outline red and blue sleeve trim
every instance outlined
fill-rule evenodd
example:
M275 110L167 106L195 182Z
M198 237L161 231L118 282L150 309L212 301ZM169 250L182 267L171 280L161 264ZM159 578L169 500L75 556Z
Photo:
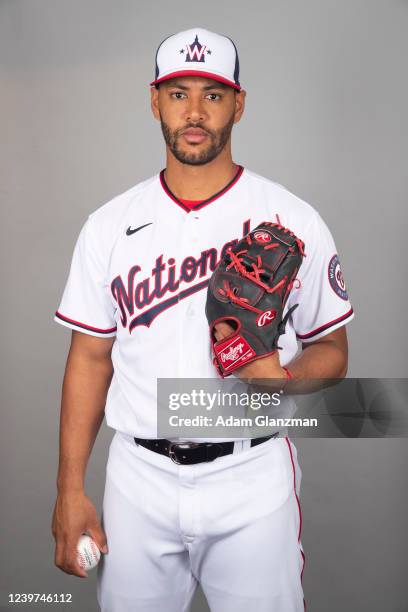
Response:
M325 324L306 334L296 334L298 339L303 340L312 338L317 335L339 323L344 321L350 317L353 313L353 307L348 312L341 316Z
M117 331L116 326L112 328L107 329L103 329L91 326L85 324L69 318L56 311L55 316L62 321L76 326L87 330L102 334L109 334Z

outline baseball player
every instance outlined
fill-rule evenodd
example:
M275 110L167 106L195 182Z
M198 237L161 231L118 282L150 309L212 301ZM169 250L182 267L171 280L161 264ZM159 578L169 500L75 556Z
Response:
M208 281L224 253L264 220L289 229L305 243L305 255L285 310L296 303L279 343L281 349L235 369L234 375L243 379L273 379L342 378L347 370L347 340L345 326L353 317L333 237L317 210L279 185L232 161L230 132L244 112L245 92L240 86L238 52L231 39L200 28L195 28L167 37L157 49L155 75L151 85L152 114L160 123L166 147L166 168L95 210L85 222L75 247L69 276L55 320L73 331L63 384L58 489L52 528L56 543L55 564L67 573L85 577L76 560L75 546L80 534L88 531L103 554L98 569L98 600L102 612L183 612L188 610L199 582L212 612L299 612L304 610L302 579L305 559L301 543L300 472L295 445L287 436L272 437L164 440L157 435L157 378L217 378L205 310ZM84 486L86 466L103 416L115 433L110 447L101 522ZM225 321L215 326L216 341L227 338L232 329Z

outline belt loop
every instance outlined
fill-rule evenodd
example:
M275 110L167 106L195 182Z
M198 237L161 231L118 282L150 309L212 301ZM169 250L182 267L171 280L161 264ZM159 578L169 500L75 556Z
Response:
M233 454L237 454L241 453L244 449L244 441L242 440L238 440L240 441L236 441L234 444Z

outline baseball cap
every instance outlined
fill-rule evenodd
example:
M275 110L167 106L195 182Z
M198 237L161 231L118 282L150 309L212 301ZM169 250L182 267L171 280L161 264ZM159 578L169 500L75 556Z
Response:
M238 90L242 89L239 82L239 62L237 50L233 41L228 37L214 33L202 28L193 28L167 37L158 47L156 55L155 78L149 85L156 85L164 81L177 76L200 76L218 81Z

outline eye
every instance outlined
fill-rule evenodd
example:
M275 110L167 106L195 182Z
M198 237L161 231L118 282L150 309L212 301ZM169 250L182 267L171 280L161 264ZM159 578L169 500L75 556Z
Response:
M182 99L184 98L186 94L182 92L173 92L170 96L176 99Z
M210 101L214 101L220 99L221 99L221 94L211 93L207 95L206 98L212 100Z

